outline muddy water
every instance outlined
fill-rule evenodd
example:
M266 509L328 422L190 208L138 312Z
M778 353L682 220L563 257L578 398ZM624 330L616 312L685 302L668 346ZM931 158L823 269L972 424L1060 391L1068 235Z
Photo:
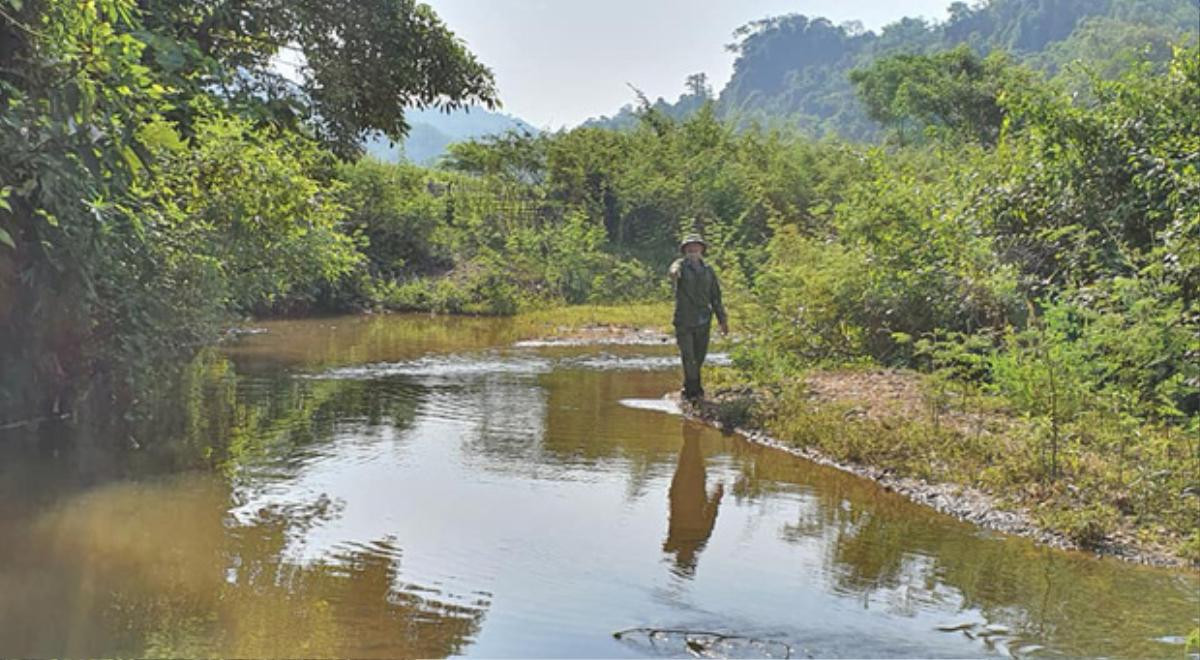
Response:
M670 347L511 347L517 332L505 321L387 317L280 322L196 363L181 387L164 390L159 414L131 426L41 428L36 439L0 436L0 650L3 656L654 656L713 654L757 656L1184 656L1183 639L1200 621L1200 582L1194 572L1151 569L1036 547L1027 541L991 535L908 502L861 480L729 437L662 411L656 401L676 380ZM141 447L115 453L112 444Z

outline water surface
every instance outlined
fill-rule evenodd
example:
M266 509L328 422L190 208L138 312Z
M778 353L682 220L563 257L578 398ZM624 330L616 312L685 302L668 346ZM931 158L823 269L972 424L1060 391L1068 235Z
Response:
M122 431L139 450L114 451L104 428L43 428L38 441L0 435L0 656L587 656L684 656L698 651L687 631L728 635L719 652L747 655L954 657L991 655L1183 656L1182 637L1200 621L1200 582L1194 572L1152 569L1048 549L976 529L847 475L684 421L661 404L662 393L678 385L670 347L513 347L517 335L506 321L398 316L279 322L193 364L182 387L166 392L158 416Z

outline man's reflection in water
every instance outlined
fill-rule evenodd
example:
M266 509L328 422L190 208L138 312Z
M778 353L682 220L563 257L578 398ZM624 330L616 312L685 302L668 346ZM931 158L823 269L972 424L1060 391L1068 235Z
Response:
M683 443L669 492L669 515L668 534L662 550L676 554L674 572L682 577L694 576L698 553L703 549L713 530L724 488L723 483L718 483L710 496L706 490L706 475L705 462L700 447L701 428L696 423L684 422L682 426Z

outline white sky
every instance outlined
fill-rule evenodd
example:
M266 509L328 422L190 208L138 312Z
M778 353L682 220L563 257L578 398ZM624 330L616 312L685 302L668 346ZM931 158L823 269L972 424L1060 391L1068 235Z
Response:
M692 73L705 72L717 93L732 74L733 56L723 46L733 41L732 32L745 23L765 17L793 13L828 18L836 24L855 19L873 31L906 15L943 20L951 0L618 0L425 0L495 75L504 112L517 116L542 129L576 125L590 117L612 114L635 98L626 82L644 91L652 100L660 96L672 101L682 92L685 78Z

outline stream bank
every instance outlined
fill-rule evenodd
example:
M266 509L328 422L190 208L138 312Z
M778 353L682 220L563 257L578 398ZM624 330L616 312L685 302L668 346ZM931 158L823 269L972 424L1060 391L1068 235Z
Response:
M1026 537L1049 547L1115 557L1143 565L1180 567L1190 565L1160 540L1142 540L1127 525L1093 543L1084 544L1040 522L1024 503L969 485L907 475L889 466L836 458L817 448L781 440L764 429L771 421L759 419L750 411L763 408L770 395L750 387L722 387L710 397L697 402L683 401L676 391L664 396L677 405L683 415L731 433L736 433L757 444L773 448L868 479L915 502L988 530ZM813 371L805 378L808 412L816 418L834 414L849 428L869 429L886 434L921 430L915 421L925 408L919 374L887 369L865 371ZM956 430L984 426L1010 431L1019 422L999 414L960 413L947 415L941 423Z

